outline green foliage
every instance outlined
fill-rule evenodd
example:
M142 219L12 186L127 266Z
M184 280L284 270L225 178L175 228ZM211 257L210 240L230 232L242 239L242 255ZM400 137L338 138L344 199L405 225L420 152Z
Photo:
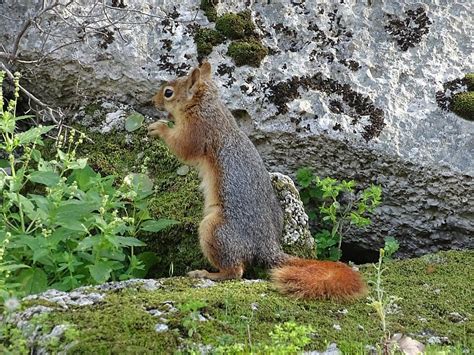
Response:
M456 94L453 98L453 102L452 111L461 117L467 120L474 121L474 91L469 91L467 92L463 92Z
M227 53L234 61L237 66L248 65L254 67L259 67L261 62L265 57L268 53L268 49L259 41L253 38L247 39L234 41L229 45Z
M125 121L125 128L128 132L132 132L140 128L142 125L144 121L144 116L137 112L134 112L127 117Z
M216 22L216 30L226 37L230 39L236 40L241 39L248 37L254 36L255 25L252 20L250 11L245 11L238 13L227 13L219 17Z
M390 340L390 333L387 322L387 316L390 312L390 310L396 308L396 302L403 300L396 296L388 295L382 284L382 278L383 274L386 270L383 264L384 260L387 260L398 248L398 242L392 237L390 237L385 239L385 247L380 249L379 258L378 263L373 265L375 270L375 280L369 280L369 284L373 286L372 295L369 296L367 305L374 309L378 317L383 336L381 340L382 348L386 348L386 346Z
M273 331L269 333L272 344L271 347L267 347L268 350L275 350L284 354L291 353L295 353L304 349L304 347L310 343L311 339L308 335L315 331L312 327L301 325L299 325L294 322L287 322L281 325L276 325Z
M14 99L10 100L7 110L3 110L3 96L0 91L0 152L8 157L7 167L0 169L0 186L2 205L0 211L0 273L3 277L0 283L0 296L4 297L19 285L23 294L38 293L50 287L66 291L81 285L100 283L110 280L134 278L147 267L143 259L133 253L135 248L146 244L136 238L138 232L156 232L175 223L167 220L153 221L150 216L147 198L153 193L153 184L146 174L128 174L119 185L113 176L102 176L91 169L85 158L76 158L76 149L83 143L84 135L71 130L67 136L58 136L55 148L56 153L53 159L44 159L38 147L43 145L42 135L51 130L53 126L32 128L22 134L16 131L17 122L25 117L15 116L19 76L15 80L16 89Z
M348 181L344 180L340 181L329 177L322 179L314 175L312 171L308 168L302 168L297 171L297 180L301 187L300 194L308 214L309 218L316 221L320 227L320 231L314 235L317 247L317 255L319 259L339 260L341 256L341 245L344 234L353 226L361 228L368 226L371 222L368 216L380 205L382 191L380 186L373 185L361 191L356 192L356 182L352 180Z
M197 47L198 57L202 58L212 53L213 47L223 42L224 41L224 37L222 34L215 30L207 28L199 28L196 33L194 37L195 42Z
M390 236L389 236L385 238L384 249L383 247L384 253L384 260L388 260L392 259L392 256L398 251L399 247L399 243L394 237Z
M199 300L191 300L184 304L179 307L180 312L187 314L183 319L182 324L187 331L188 337L192 337L196 333L200 320L202 316L200 311L207 306L206 302Z
M269 332L270 345L262 343L252 344L247 345L240 343L229 345L221 345L216 350L216 354L296 354L304 350L305 346L311 343L311 338L308 336L315 331L311 326L299 325L293 321L282 323L274 326L273 330Z
M203 10L206 16L210 22L215 22L217 18L217 10L216 10L212 0L201 0L200 7L201 10Z

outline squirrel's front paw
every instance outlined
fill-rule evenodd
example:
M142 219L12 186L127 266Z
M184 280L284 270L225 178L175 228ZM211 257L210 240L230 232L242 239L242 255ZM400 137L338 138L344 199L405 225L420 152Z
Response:
M160 120L153 123L148 126L148 135L153 137L160 136L164 130L168 128L168 121L164 120Z
M209 274L208 271L204 270L195 270L187 273L188 277L195 278L206 278L208 275Z

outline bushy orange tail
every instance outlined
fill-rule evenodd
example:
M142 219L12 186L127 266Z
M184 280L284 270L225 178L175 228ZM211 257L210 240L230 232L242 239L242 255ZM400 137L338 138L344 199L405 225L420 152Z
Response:
M360 274L347 265L340 262L309 260L298 258L290 258L288 261L278 267L271 270L271 277L278 290L284 294L288 294L303 299L330 299L347 300L356 298L366 294L366 286Z

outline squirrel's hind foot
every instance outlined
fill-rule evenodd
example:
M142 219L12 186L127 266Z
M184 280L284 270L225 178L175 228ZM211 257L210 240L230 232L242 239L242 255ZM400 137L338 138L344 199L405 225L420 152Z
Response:
M243 267L235 267L237 268L225 269L221 270L216 273L212 273L205 270L195 270L187 273L188 276L194 278L204 278L216 281L235 279L239 279L242 278L243 272Z

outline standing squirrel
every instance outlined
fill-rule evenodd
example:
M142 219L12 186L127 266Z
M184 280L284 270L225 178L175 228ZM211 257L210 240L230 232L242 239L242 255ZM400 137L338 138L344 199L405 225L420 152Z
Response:
M343 263L302 259L285 254L282 250L280 243L283 227L283 212L273 189L269 173L252 142L239 128L233 116L220 99L217 88L211 79L211 65L205 61L201 66L193 69L188 76L178 78L163 85L152 99L157 109L168 111L168 120L160 120L148 126L149 135L161 137L174 154L185 163L196 167L202 180L201 187L205 196L204 215L199 227L200 246L204 254L218 272L199 270L189 272L187 276L215 280L237 279L242 277L246 265L259 262L271 269L271 278L279 291L300 298L313 299L317 298L350 299L365 294L366 287L359 274ZM169 121L175 124L170 128Z

